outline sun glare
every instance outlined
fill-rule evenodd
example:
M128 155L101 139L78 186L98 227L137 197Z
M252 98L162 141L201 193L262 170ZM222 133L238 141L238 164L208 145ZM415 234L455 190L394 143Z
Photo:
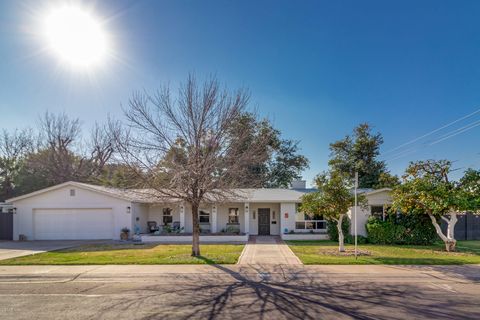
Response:
M88 12L76 6L63 6L49 11L45 17L44 24L44 34L48 43L49 49L57 55L62 61L75 68L90 68L103 62L108 50L108 43L106 34L98 20Z

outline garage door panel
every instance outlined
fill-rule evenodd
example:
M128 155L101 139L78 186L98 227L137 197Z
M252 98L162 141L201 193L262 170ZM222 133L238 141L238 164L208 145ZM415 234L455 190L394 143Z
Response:
M34 212L34 238L38 240L76 240L99 239L111 239L113 236L113 215L111 209L36 209Z

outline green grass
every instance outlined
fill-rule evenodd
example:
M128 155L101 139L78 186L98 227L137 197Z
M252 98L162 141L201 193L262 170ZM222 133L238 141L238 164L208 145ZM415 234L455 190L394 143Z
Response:
M333 252L338 248L338 243L330 241L287 241L288 245L304 264L392 264L415 265L439 265L462 264L480 264L480 241L459 241L457 244L457 252L446 252L443 243L437 243L433 245L425 246L399 245L379 245L365 244L359 245L359 249L369 251L369 255L359 256L357 261L354 256L340 256ZM353 250L353 245L346 245L346 250Z
M207 244L201 245L201 257L191 257L191 245L187 244L146 244L142 245L126 244L109 244L107 245L88 245L67 249L43 253L0 261L0 265L92 265L115 264L232 264L236 263L245 245L235 244L227 244L221 245Z

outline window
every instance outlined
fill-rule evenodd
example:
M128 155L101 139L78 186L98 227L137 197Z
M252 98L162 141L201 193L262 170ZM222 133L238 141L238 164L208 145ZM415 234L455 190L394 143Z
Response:
M75 196L75 189L70 189L70 196Z
M200 210L199 213L199 222L202 223L206 223L206 224L210 223L210 213L206 211L202 210Z
M168 225L172 223L173 219L172 214L172 209L170 208L164 208L163 211L163 223L164 225Z
M383 220L384 220L384 207L380 205L381 206L377 205L375 206L371 206L371 216L372 216L378 219Z
M229 224L239 224L239 209L237 208L229 208L229 212L228 221Z

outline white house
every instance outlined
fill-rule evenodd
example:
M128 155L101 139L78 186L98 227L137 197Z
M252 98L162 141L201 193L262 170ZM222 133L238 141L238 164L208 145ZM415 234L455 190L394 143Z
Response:
M68 182L8 200L14 207L13 228L13 239L18 240L21 235L28 240L79 239L119 239L121 230L125 227L140 232L144 241L189 241L192 230L191 209L188 204L176 201L164 202L154 201L148 190L126 190L99 186L75 182ZM235 193L240 195L228 203L206 203L200 207L199 213L202 232L201 241L247 241L249 235L278 235L285 239L325 239L326 224L325 220L309 220L297 210L302 195L312 189L305 189L305 182L290 189L236 189ZM389 190L366 192L367 198L375 199ZM358 217L359 222L369 215L369 210L363 211ZM166 233L174 228L176 232ZM152 233L156 228L160 231Z

